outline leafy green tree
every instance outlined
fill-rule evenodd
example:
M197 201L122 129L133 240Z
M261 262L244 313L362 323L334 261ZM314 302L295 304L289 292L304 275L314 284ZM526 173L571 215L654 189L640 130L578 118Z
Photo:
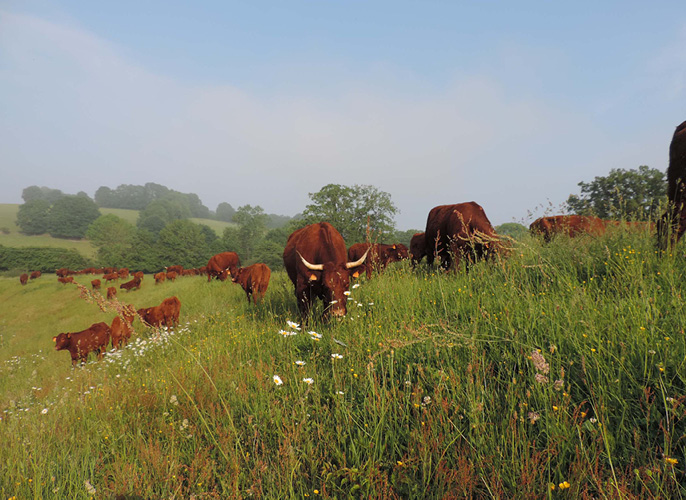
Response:
M51 236L58 238L83 238L90 224L94 221L101 215L97 206L93 200L87 197L81 196L64 196L56 201L51 208L49 213L48 230Z
M132 224L112 214L101 216L92 223L88 228L86 236L97 249L97 260L100 265L108 266L125 267L129 265L130 256L132 252L133 239L136 229Z
M222 221L227 222L231 222L234 214L235 214L235 210L229 203L223 202L219 203L216 209L216 219Z
M220 238L213 229L207 225L203 224L198 224L201 230L204 235L205 239L207 245L211 245Z
M582 215L594 215L603 219L628 219L645 220L656 218L660 205L666 198L666 186L665 174L659 170L650 168L646 166L641 166L637 169L612 169L607 177L597 176L591 183L580 182L581 191L580 195L571 194L566 202L571 213Z
M396 231L394 238L385 243L400 243L404 245L409 248L411 239L413 235L419 232L423 232L423 230L413 229L403 231Z
M509 223L504 223L500 225L495 227L496 233L500 235L505 235L517 240L521 239L525 235L529 232L527 227L523 225L518 223L511 222Z
M126 267L149 273L161 271L165 265L169 265L169 262L164 263L157 248L155 235L150 231L143 229L136 229L133 235L131 245L131 252Z
M266 232L268 217L260 206L245 205L238 208L232 220L238 225L238 231L239 255L242 261L248 262L252 260L254 251L264 236Z
M198 267L206 264L210 257L205 235L200 225L194 223L188 220L176 220L171 222L161 231L157 242L157 246L161 260L169 265L174 264L182 265L187 268Z
M26 202L38 200L42 200L47 201L51 205L55 203L59 199L65 195L60 189L52 189L45 186L41 187L33 185L35 186L30 186L24 189L22 193L22 199Z
M167 224L175 220L184 219L191 216L191 212L186 204L178 199L167 199L156 200L152 202L143 210L139 214L137 225L139 228L148 230L157 235Z
M19 206L16 222L23 234L32 235L44 234L49 230L49 219L50 203L44 199L33 199Z
M382 191L372 185L362 185L346 186L335 184L325 185L318 193L309 193L312 203L306 206L300 226L325 221L331 223L341 234L348 245L358 242L363 242L367 240L367 234L369 229L369 240L384 241L394 236L395 230L394 216L399 212L392 201L390 194Z

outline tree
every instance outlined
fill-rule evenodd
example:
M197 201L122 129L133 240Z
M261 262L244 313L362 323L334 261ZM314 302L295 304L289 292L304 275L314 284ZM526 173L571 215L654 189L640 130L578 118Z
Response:
M94 201L87 197L69 195L61 198L54 203L49 212L48 230L51 236L58 238L83 238L90 224L94 221L101 215L97 206Z
M656 169L652 169L647 166L641 166L637 169L612 169L607 177L596 177L591 183L580 182L581 195L570 195L566 203L570 212L581 215L594 215L603 219L627 219L645 220L656 218L661 202L666 199L666 182L664 173Z
M316 193L309 193L312 203L306 206L300 226L325 221L331 223L340 233L349 245L367 240L367 229L369 226L371 240L380 242L393 237L395 230L395 223L393 218L398 210L391 200L390 194L382 191L371 185L355 185L351 187L335 184L328 184Z
M266 232L268 217L260 206L245 205L238 208L233 217L233 221L238 225L238 233L239 253L241 260L247 262L251 261L254 251L264 236Z
M24 189L22 193L22 199L26 202L37 200L42 200L47 201L51 205L55 203L59 199L65 195L60 189L52 189L45 186L41 187L35 186L30 186Z
M187 268L200 267L206 264L210 257L205 235L200 225L194 223L188 220L175 220L166 225L159 235L157 246L161 260L167 264L164 265L178 264Z
M235 210L229 203L223 202L218 204L216 211L216 219L222 221L227 222L231 222L232 218L235 213Z
M101 216L92 223L88 228L86 236L97 249L97 259L99 264L106 266L125 267L129 265L129 261L132 250L133 239L136 229L132 224L112 214Z
M19 206L16 222L23 234L32 235L37 235L47 233L49 226L49 218L50 204L47 200L41 199L33 199Z
M175 220L184 219L190 217L191 213L187 205L182 201L177 198L173 199L167 198L153 201L143 210L139 214L137 222L137 226L142 229L146 229L150 231L154 234L158 234L167 224Z
M419 232L423 232L423 230L412 229L404 231L396 231L393 239L388 243L400 243L404 245L409 248L411 240L414 235Z
M496 233L500 235L505 235L517 240L521 239L525 235L529 233L528 228L523 225L518 223L511 222L509 223L504 223L500 225L495 227Z

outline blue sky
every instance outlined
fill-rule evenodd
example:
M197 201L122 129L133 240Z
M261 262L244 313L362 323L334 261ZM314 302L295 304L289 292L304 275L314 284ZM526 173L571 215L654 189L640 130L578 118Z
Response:
M223 200L233 205L260 204L267 212L294 215L309 202L308 194L329 183L372 184L390 193L399 210L398 229L423 228L428 211L437 204L479 201L494 224L513 221L527 223L547 209L557 212L569 194L578 192L577 183L608 173L611 168L634 168L645 164L665 171L673 128L686 119L686 10L681 2L469 2L426 1L132 2L54 2L25 0L0 3L0 202L19 203L22 188L34 184L93 194L98 187L156 182L181 191L197 193L210 210Z

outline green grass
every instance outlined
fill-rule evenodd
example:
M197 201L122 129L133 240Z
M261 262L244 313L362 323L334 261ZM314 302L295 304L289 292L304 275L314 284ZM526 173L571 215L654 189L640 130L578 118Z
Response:
M208 226L216 232L219 237L221 237L225 228L230 227L239 227L234 223L232 223L214 220L197 218L188 219L197 224L203 224Z
M352 290L347 318L324 325L314 320L294 337L279 335L297 315L292 286L283 272L274 273L264 304L251 308L239 286L191 277L155 287L147 276L142 289L119 297L143 307L175 294L181 299L183 328L174 335L156 337L136 323L137 333L123 352L72 371L68 353L52 351L51 337L62 331L77 331L114 315L80 298L75 287L58 285L51 275L21 287L17 280L0 279L0 452L0 495L22 498L88 498L85 480L97 490L96 498L137 495L143 498L319 498L684 498L685 366L684 256L656 257L650 236L616 232L598 240L561 238L545 246L527 237L503 263L479 263L467 273L413 272L404 264ZM311 339L308 329L323 335L320 341ZM272 381L275 374L284 381L280 387Z

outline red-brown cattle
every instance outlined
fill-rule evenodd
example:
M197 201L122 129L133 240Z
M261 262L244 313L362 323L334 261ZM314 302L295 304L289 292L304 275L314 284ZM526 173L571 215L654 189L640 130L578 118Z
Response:
M178 275L183 271L184 267L180 265L175 265L171 266L165 267L165 271L168 272L174 272Z
M133 272L133 277L136 278L138 278L142 280L144 277L144 272L142 271L138 271L134 273Z
M230 273L232 276L236 270L240 265L240 260L236 252L224 252L213 256L208 262L207 267L208 283L213 277L221 281L225 281Z
M161 272L154 274L155 284L159 284L164 282L166 278L166 274L164 272Z
M170 327L178 324L180 312L181 303L176 296L164 299L160 305L152 307L139 309L137 312L143 322L150 326L156 327L165 326Z
M59 277L64 277L68 276L70 272L69 269L65 268L60 268L55 271L55 274Z
M411 239L409 252L411 258L412 266L415 268L426 254L425 243L425 233L423 232L413 234Z
M124 289L125 290L130 291L133 289L140 289L141 285L141 279L137 277L134 277L133 279L127 282L120 285L120 289Z
M166 273L166 279L173 282L177 277L177 273L174 271L170 271Z
M94 279L96 280L92 280L91 283L93 290L99 290L101 287L101 281L98 279Z
M119 277L117 272L112 272L114 273L109 273L104 275L103 278L106 282L107 283L111 282L112 281L116 281Z
M122 268L117 271L119 278L124 279L125 279L129 277L129 269L127 268Z
M283 253L284 264L289 277L295 286L295 294L303 321L307 319L313 298L321 298L324 304L324 318L331 316L343 317L347 312L346 306L347 298L345 293L349 287L350 275L365 262L367 254L355 262L348 262L345 243L339 232L328 222L320 222L297 230L290 235Z
M499 238L481 206L473 201L451 205L445 205L434 207L429 213L425 233L425 251L428 264L432 265L436 257L440 258L442 268L451 269L453 257L456 261L464 260L467 266L476 260L492 258L500 249Z
M200 275L204 275L207 274L207 266L203 266L198 269Z
M271 271L269 267L262 263L257 263L244 268L238 268L232 275L232 282L240 284L246 293L248 302L252 299L255 304L263 299L267 289L271 275Z
M114 273L118 271L118 268L112 267L107 267L103 268L103 274L109 274Z
M676 128L669 149L669 165L667 171L667 184L668 208L658 223L658 248L665 251L668 245L673 248L686 231L686 120Z
M68 276L66 277L60 277L58 278L58 282L64 284L70 283L74 283L74 279L72 276Z
M359 272L365 272L367 279L371 278L372 271L381 272L388 264L408 258L408 248L401 244L382 244L358 243L351 246L348 250L348 260L353 261L358 259L368 251L370 252L364 264L360 267Z
M112 348L116 349L120 349L123 345L127 344L133 330L132 326L136 313L135 309L130 305L125 305L121 315L117 315L113 320L111 326L111 338Z
M20 282L22 285L26 285L29 279L29 275L26 273L22 273L20 276Z
M105 352L110 339L111 328L104 322L100 322L92 325L88 328L82 331L73 333L61 333L57 336L53 338L56 350L69 350L71 357L73 367L80 359L81 363L85 363L89 353L95 351L99 360Z
M570 237L576 237L586 234L594 236L599 236L605 233L606 227L606 221L592 216L568 215L558 215L556 216L541 217L530 224L530 232L535 235L538 234L542 235L545 241L548 242L557 234L564 234Z
M107 298L108 300L113 298L116 297L117 293L117 289L114 287L108 287L107 290Z
M30 273L30 279L36 279L40 277L41 277L42 274L41 271L34 271Z

